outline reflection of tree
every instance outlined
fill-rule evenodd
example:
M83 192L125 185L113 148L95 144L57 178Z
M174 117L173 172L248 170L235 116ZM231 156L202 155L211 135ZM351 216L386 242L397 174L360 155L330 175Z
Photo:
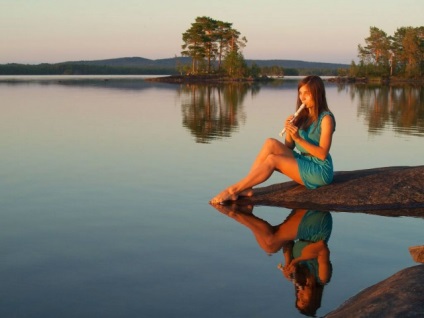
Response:
M418 134L422 135L424 132L424 87L404 86L399 87L385 86L350 86L354 91L353 96L359 96L358 112L358 116L363 116L368 124L370 134L378 134L387 125L392 125L394 131L405 134Z
M395 106L393 119L394 125L397 131L404 133L411 134L424 134L424 90L422 87L418 89L414 87L406 87L397 93L399 94L395 95L398 101L394 106Z
M182 86L180 90L182 104L183 126L188 128L195 137L197 143L208 143L212 140L224 137L230 137L231 132L238 130L240 123L244 123L246 116L242 108L244 99L249 90L255 93L249 85L244 84L207 85L191 84L190 85Z

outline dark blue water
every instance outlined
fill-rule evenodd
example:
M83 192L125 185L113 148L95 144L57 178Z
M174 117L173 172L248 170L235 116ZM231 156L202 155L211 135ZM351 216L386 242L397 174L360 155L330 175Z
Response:
M281 252L269 255L258 245L250 229L211 207L207 201L218 192L246 174L265 137L278 137L284 118L293 111L296 97L296 80L257 86L192 87L145 82L142 78L113 77L107 78L20 78L3 78L0 82L0 174L0 253L0 317L261 317L275 315L286 317L302 316L295 307L295 288L276 267L284 259ZM328 102L338 121L331 152L337 171L401 165L423 165L424 105L422 88L358 88L327 83ZM408 251L408 246L423 245L423 218L393 217L330 211L333 219L333 230L328 244L333 268L331 280L325 287L318 315L324 315L361 290L384 279L402 269L414 265ZM281 224L290 213L290 209L256 206L253 214L273 225ZM284 176L274 175L266 184L288 181Z

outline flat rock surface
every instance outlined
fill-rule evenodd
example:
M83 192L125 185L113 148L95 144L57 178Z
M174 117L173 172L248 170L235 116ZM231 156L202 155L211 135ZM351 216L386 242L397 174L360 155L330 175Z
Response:
M424 265L418 265L413 267L407 268L397 273L383 281L368 288L351 298L337 309L324 316L327 318L342 318L353 317L358 318L365 317L369 318L378 317L404 317L408 318L413 317L424 317Z
M272 206L280 206L288 208L301 208L338 211L376 211L375 214L399 216L401 215L423 217L424 213L424 166L401 166L349 171L335 172L334 179L331 184L311 191L294 182L287 182L259 188L255 188L255 196L238 200L243 204L252 204Z

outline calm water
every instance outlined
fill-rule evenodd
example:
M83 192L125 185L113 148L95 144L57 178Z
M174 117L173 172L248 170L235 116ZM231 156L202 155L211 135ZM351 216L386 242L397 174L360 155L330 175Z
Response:
M1 77L0 82L0 174L1 223L0 228L0 317L302 317L295 307L295 289L276 267L284 259L281 252L270 255L260 248L249 228L208 206L208 200L220 190L245 175L265 137L278 137L284 118L294 110L297 80L288 80L275 84L248 86L199 87L148 83L141 78L58 77L10 78ZM326 83L328 100L336 117L337 125L331 152L337 171L401 165L422 165L424 156L424 88L403 87L395 88L342 86ZM394 218L363 214L330 211L333 219L333 228L329 243L333 272L330 283L325 287L318 315L324 315L361 290L384 279L402 269L414 265L407 247L424 244L423 219L403 217ZM283 208L257 206L252 213L273 225L282 223L291 211ZM266 184L288 181L284 176L274 175Z

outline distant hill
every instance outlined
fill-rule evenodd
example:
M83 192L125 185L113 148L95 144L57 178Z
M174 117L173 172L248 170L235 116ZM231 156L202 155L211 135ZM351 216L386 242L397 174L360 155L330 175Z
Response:
M161 68L176 67L177 63L184 64L191 64L191 58L187 57L178 57L163 59L159 59L153 60L140 57L126 57L124 58L120 58L89 61L79 61L67 62L65 63L81 64L86 65L132 67L154 67ZM279 66L284 68L307 69L330 69L335 70L341 68L349 68L348 64L327 63L319 62L310 62L298 60L281 60L277 59L267 60L262 60L246 59L246 63L250 66L254 63L261 67L266 66Z
M132 75L141 74L165 74L169 75L176 74L178 65L191 64L191 58L187 57L178 57L152 60L140 57L126 57L119 58L85 61L71 61L51 64L45 63L36 65L32 64L19 64L13 63L0 65L0 75L85 75L94 74L103 75L126 74ZM315 73L321 75L328 75L329 72L335 74L339 68L349 68L349 65L345 64L314 62L310 62L295 60L250 60L245 61L250 66L254 63L260 67L271 66L276 66L283 67L286 71L295 70L300 74Z
M87 61L83 60L79 61L71 61L59 63L57 64L68 64L89 65L101 66L124 67L153 67L157 66L162 63L157 63L156 60L152 60L140 57L125 57L123 58L119 58L99 60L91 60Z

